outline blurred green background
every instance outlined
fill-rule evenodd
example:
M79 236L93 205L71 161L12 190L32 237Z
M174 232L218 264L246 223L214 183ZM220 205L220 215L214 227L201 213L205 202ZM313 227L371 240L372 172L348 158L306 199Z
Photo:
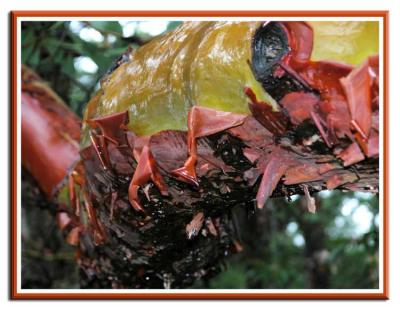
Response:
M196 282L192 288L335 288L339 289L366 288L377 288L379 281L378 263L379 241L379 219L378 196L366 193L348 193L324 191L317 195L317 214L307 213L303 197L293 196L290 202L286 199L272 199L263 210L252 210L238 209L233 211L233 218L243 251L225 260L225 270L215 278ZM97 89L102 76L112 68L116 60L128 47L137 48L153 38L178 26L180 21L123 21L22 22L22 62L35 70L62 98L80 117L86 103ZM78 287L78 276L73 249L65 244L56 226L51 208L44 206L41 199L36 199L38 190L33 180L25 173L23 177L23 184L22 263L22 288L69 288Z

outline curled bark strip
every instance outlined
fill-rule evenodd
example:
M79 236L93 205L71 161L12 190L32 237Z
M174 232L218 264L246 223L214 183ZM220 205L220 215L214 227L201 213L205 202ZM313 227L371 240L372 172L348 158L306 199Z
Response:
M314 110L315 106L320 102L318 96L312 93L298 92L292 92L284 96L280 102L283 107L288 113L290 117L290 120L293 125L298 125L305 121L311 117L310 113Z
M299 21L297 22L284 22L282 23L285 27L289 33L289 44L292 48L292 53L290 63L295 69L307 64L307 63L311 57L313 46L313 30L311 26L306 22Z
M73 220L70 241L75 244L80 238L81 267L84 271L83 286L90 287L94 280L100 287L139 288L186 287L201 277L210 277L218 272L218 263L227 255L241 249L230 218L231 209L239 205L253 207L254 198L260 208L271 197L306 194L310 211L316 209L310 194L326 188L350 189L376 192L378 187L378 149L379 141L377 63L376 57L369 59L371 79L370 87L372 111L368 136L362 123L351 114L347 97L340 80L355 72L351 66L329 62L311 60L312 34L308 25L300 22L269 22L260 27L259 23L205 23L185 23L180 29L134 52L102 82L101 89L88 106L86 121L92 126L84 140L92 136L92 144L81 151L85 182L74 183L71 201L79 209L76 197L83 196L88 221L87 225L77 225ZM217 101L221 108L247 112L249 98L250 116L194 106L197 102L208 106ZM361 159L358 150L347 150L355 142L369 160ZM244 38L238 50L235 40L222 40L222 38ZM192 65L207 69L191 75ZM212 48L198 58L202 45ZM214 37L219 41L202 43ZM218 101L229 95L229 102ZM188 132L182 130L187 119ZM187 116L188 103L192 108ZM192 58L196 49L196 63ZM128 112L112 114L116 111Z
M273 154L268 163L266 167L256 196L257 206L259 209L263 208L266 202L276 187L278 183L289 167L291 161L287 159L287 155L284 151L280 149L273 150Z
M198 187L199 183L196 174L197 150L196 139L202 137L208 136L227 129L242 124L246 116L247 115L235 114L235 113L219 111L203 107L196 106L190 109L188 117L188 135L189 157L185 163L184 166L171 172L175 176L181 180Z
M153 181L160 191L162 195L167 196L168 194L168 189L161 175L158 171L154 158L148 146L144 146L136 169L130 184L128 192L129 192L129 200L134 209L138 211L144 211L140 204L137 191L138 193L139 186L144 185L151 180Z
M346 168L334 153L337 145L330 149L313 148L313 144L303 146L304 139L296 139L296 135L302 134L302 124L293 126L279 140L252 116L247 116L240 125L203 137L199 137L196 142L198 158L196 173L200 181L197 189L171 177L171 171L184 165L189 149L187 132L169 130L160 132L144 139L146 143L136 138L129 138L129 151L121 153L126 162L135 162L134 149L142 150L138 164L134 165L135 175L130 182L125 179L125 175L115 170L104 170L92 145L82 155L86 169L87 186L94 195L93 203L98 219L104 226L109 240L97 249L97 254L88 254L96 263L96 256L109 258L104 252L129 251L133 257L128 261L123 261L122 256L113 256L112 271L104 269L102 264L96 265L102 270L96 273L104 278L111 272L119 275L110 282L123 287L130 287L131 283L139 283L137 287L163 287L159 274L169 273L174 280L173 287L183 287L196 278L184 276L183 270L199 271L204 270L205 274L212 274L212 266L205 267L194 259L199 255L207 255L207 262L213 264L224 256L226 251L233 253L237 251L235 234L230 230L227 217L229 210L238 204L250 205L256 197L258 207L262 207L269 197L286 196L296 193L305 194L302 185L306 185L310 193L329 187L361 189L377 187L377 160L371 162L361 161ZM152 167L157 167L157 171L168 187L168 196L163 196L156 181L151 178ZM125 277L120 268L135 270L130 275L145 274L151 282L141 282L142 276ZM110 200L113 206L113 222L110 222ZM357 171L359 178L351 178L353 174L349 169ZM121 134L132 135L126 129L121 128ZM138 187L147 187L142 195ZM315 135L318 129L314 128L311 134ZM189 226L174 225L183 222ZM248 160L247 155L251 154L252 161ZM130 200L134 208L129 207ZM257 180L262 174L262 180Z
M357 142L367 157L377 157L379 154L379 137L378 133L375 132L374 131L366 141L360 134L356 133L355 137Z
M89 221L93 233L94 243L98 245L103 243L107 240L107 236L105 231L97 216L96 211L93 205L88 193L84 191L83 195L84 203Z
M81 231L81 229L78 225L78 227L74 227L69 233L67 236L66 240L67 242L68 243L73 246L77 246L79 243L79 239Z
M197 236L201 229L203 225L204 221L204 214L201 212L200 212L196 214L191 221L191 222L186 225L186 229L187 239L192 239L196 236Z
M315 112L311 111L310 113L311 117L314 122L316 127L317 127L319 132L325 143L329 148L330 146L331 148L332 144L327 134L323 128L322 125L321 119L317 115Z
M354 70L346 77L341 79L342 86L346 94L348 105L352 119L352 123L357 131L360 133L363 139L367 139L369 135L371 126L372 116L371 87L371 80L368 60Z
M355 164L363 160L364 160L365 157L361 150L359 146L356 142L354 142L350 145L338 155L343 161L344 166L349 166L353 164Z
M259 122L266 128L275 135L282 135L286 131L287 123L287 118L283 113L279 112L275 112L272 110L272 106L266 103L258 101L255 94L251 88L246 88L245 91L246 95L250 98L251 102L249 104L249 108L252 114L258 122Z
M118 135L121 131L122 126L127 125L129 121L129 117L128 110L124 112L112 114L108 116L92 119L87 121L92 128L100 127L103 136L107 139L115 144L118 144L117 140L120 138Z
M307 206L307 208L309 212L314 214L316 211L316 209L315 198L312 197L309 192L307 185L302 185L303 190L304 190Z
M349 172L347 173L338 173L331 175L333 176L328 177L326 181L327 189L332 190L336 188L341 185L343 185L347 183L351 183L355 182L358 178L356 174Z

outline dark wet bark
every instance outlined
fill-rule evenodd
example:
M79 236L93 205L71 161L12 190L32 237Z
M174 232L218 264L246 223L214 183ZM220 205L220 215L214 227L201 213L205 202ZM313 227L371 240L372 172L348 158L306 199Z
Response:
M139 200L145 212L137 211L129 204L128 190L132 174L137 166L132 154L138 139L131 134L119 135L118 145L107 143L108 168L104 169L92 145L81 152L86 173L86 191L91 193L90 201L97 214L98 224L105 233L104 241L96 245L90 233L81 236L81 287L146 288L180 288L189 286L197 279L211 277L220 271L221 262L225 256L240 250L239 236L237 236L232 218L232 211L235 206L254 210L257 190L260 184L261 172L248 158L250 153L260 152L265 159L279 147L298 161L308 165L307 172L314 167L328 167L327 172L321 173L319 180L287 185L281 180L273 192L272 197L289 196L296 193L303 194L303 183L313 193L326 188L325 180L334 175L345 177L355 174L359 177L355 180L339 185L338 189L355 189L375 191L378 185L377 159L370 159L350 167L343 167L338 159L323 148L308 148L294 143L298 133L289 134L278 141L252 117L248 117L243 125L205 138L198 139L198 153L197 174L200 178L200 184L198 188L172 178L169 172L182 166L187 157L187 132L167 131L154 135L150 138L149 147L157 163L158 168L168 187L168 196L163 196L152 181L139 189ZM318 278L314 284L324 288L325 282ZM95 226L89 223L92 233L96 234ZM292 177L302 177L301 171Z

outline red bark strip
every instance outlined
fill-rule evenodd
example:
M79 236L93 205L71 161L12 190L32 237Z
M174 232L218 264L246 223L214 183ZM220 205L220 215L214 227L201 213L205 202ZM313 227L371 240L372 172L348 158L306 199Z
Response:
M301 186L304 192L306 200L307 206L307 208L309 212L314 214L316 211L316 209L315 198L312 197L309 192L307 185L303 185Z
M290 120L293 125L298 125L311 117L310 113L314 110L315 105L319 103L319 97L312 93L298 92L293 92L286 95L280 100L280 104L283 106L290 116Z
M327 189L332 190L336 188L341 185L348 183L351 183L357 180L358 178L356 174L349 172L345 172L347 173L338 173L333 175L328 178L326 182L327 186Z
M338 155L343 161L344 166L346 167L361 161L365 158L360 148L356 142L354 142L344 150Z
M188 117L188 145L189 157L185 163L184 166L173 171L171 173L180 180L188 183L197 187L199 184L196 173L197 153L197 148L196 139L202 137L208 136L236 126L241 125L246 117L246 115L238 114L230 112L225 112L199 106L195 106L190 109Z
M356 130L362 135L363 139L367 139L369 135L371 126L372 116L371 87L371 80L369 70L369 64L367 60L362 65L355 69L346 77L340 80L346 95L348 105L352 119L352 123Z
M78 148L78 144L80 133L80 123L78 117L68 109L58 96L55 95L36 75L32 75L27 68L23 67L22 72L21 117L21 134L22 156L22 164L33 176L37 180L40 187L49 198L52 198L59 188L60 184L65 178L73 165L79 159Z
M267 129L275 135L281 135L285 133L287 126L288 121L286 116L281 112L275 112L270 104L258 100L255 94L250 87L245 88L245 92L251 101L249 104L249 108L251 112L255 119Z
M313 47L313 30L311 26L306 22L298 21L299 22L292 21L288 22L281 22L286 28L289 33L289 44L292 49L292 54L290 62L295 69L307 63L310 59Z
M268 163L265 169L258 191L256 198L257 206L260 209L262 209L276 187L278 183L289 167L290 165L290 160L286 159L285 151L277 147L273 152L273 154Z
M124 111L126 112L116 113L103 117L88 120L88 122L92 128L100 127L103 136L115 144L118 144L117 140L120 134L122 126L126 125L129 121L129 116L128 111Z
M129 196L129 200L131 204L136 211L144 211L139 201L138 192L139 187L146 184L151 180L153 181L160 191L162 195L167 196L168 194L168 188L158 170L156 163L148 145L144 145L137 167L135 171L128 190Z
M79 226L75 227L69 232L69 233L66 238L67 243L73 246L77 246L79 243L79 239L81 230Z

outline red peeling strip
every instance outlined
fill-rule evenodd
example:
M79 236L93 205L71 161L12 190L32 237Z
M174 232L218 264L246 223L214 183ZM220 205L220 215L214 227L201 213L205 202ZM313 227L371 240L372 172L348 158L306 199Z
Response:
M104 135L97 135L97 136L99 143L99 148L103 158L106 167L111 167L110 156L107 145L106 138Z
M288 65L283 61L282 61L278 63L281 69L282 69L298 82L303 85L306 89L310 90L312 89L309 83L296 71L292 67Z
M316 209L315 198L312 197L309 192L307 185L303 185L301 186L305 194L307 206L307 208L309 212L314 214L316 211Z
M369 64L367 60L360 66L353 70L347 77L340 79L342 86L347 98L348 105L352 119L352 123L357 131L366 139L369 135L371 126L372 118L371 82L371 78L369 72Z
M322 179L322 176L320 175L318 165L316 165L312 163L308 164L304 163L300 163L295 166L288 168L285 175L284 182L285 185L290 185L308 182L320 180Z
M369 157L377 157L379 154L379 134L373 131L370 136L368 140L363 139L359 133L356 133L355 136L357 142L366 156Z
M369 66L369 71L372 82L371 85L372 108L374 110L378 110L379 108L379 55L373 55L375 56L371 56L368 58Z
M199 181L196 174L196 170L197 156L195 156L191 155L185 162L184 166L175 170L171 171L171 174L176 177L180 181L188 183L196 187L200 186L199 185Z
M332 95L335 96L343 94L343 90L340 81L340 79L345 77L355 68L350 65L337 62L329 61L311 61L298 72L310 86L318 91L324 99L329 99Z
M289 46L291 47L292 51L291 65L295 68L299 68L308 62L311 56L312 51L313 47L313 29L308 23L300 21L292 21L288 22L281 22L285 26L289 33L288 39L289 41Z
M357 122L357 121L353 119L350 123L351 123L351 124L354 128L361 136L365 141L367 139L367 135Z
M134 184L131 181L128 191L128 195L129 201L134 209L139 212L144 212L144 210L139 202L138 192L139 186Z
M271 195L280 180L290 166L291 161L287 159L287 154L279 148L274 151L275 153L271 157L266 167L256 196L257 206L260 210L264 206L266 202Z
M124 112L116 113L112 114L102 117L89 120L87 122L92 128L98 125L102 131L102 135L110 141L118 145L118 139L121 132L122 126L127 125L129 121L129 117L128 110Z
M374 81L379 82L379 54L371 56L368 59L368 61L370 72L371 77ZM372 75L371 73L372 70Z
M72 228L72 230L71 230L66 238L67 243L73 246L77 246L79 243L80 230L81 230L79 226Z
M133 155L136 161L139 162L140 158L140 156L144 147L149 145L150 140L151 136L139 136L141 137L136 137L133 148ZM131 147L132 149L132 146Z
M195 106L190 109L188 120L188 130L192 137L188 139L203 137L208 136L227 129L241 125L246 117L246 115L229 112L219 111L217 110L199 106Z
M337 164L329 163L318 164L318 173L320 174L324 174L332 170L341 167Z
M356 174L352 173L346 173L342 174L335 174L329 177L326 181L327 189L332 190L336 188L341 185L348 183L351 183L357 180L358 178Z
M91 133L90 134L90 140L93 147L100 162L104 170L108 169L107 168L107 166L103 157L103 154L98 143L98 141L96 137Z
M310 61L307 66L305 66L298 72L308 83L315 90L319 92L320 96L320 101L318 105L319 121L325 120L327 124L324 125L328 130L330 138L335 139L334 137L343 138L350 133L350 114L348 109L348 105L345 99L345 95L340 82L340 79L345 77L352 71L353 67L345 64L335 62L323 61L314 62ZM328 141L331 143L335 141Z
M359 146L356 142L354 142L344 150L337 156L342 159L344 163L343 163L345 167L348 166L352 165L361 161L365 158Z
M318 104L319 100L318 96L312 93L298 92L292 92L287 94L281 99L279 103L284 107L290 117L291 123L294 125L298 125L311 117L310 114L314 109L314 105Z
M96 244L101 244L107 239L106 234L103 228L98 220L96 213L96 210L95 210L88 194L85 190L83 193L83 197L84 203L90 224L93 230L94 240Z
M188 183L197 187L199 184L196 173L197 152L196 139L217 133L227 129L241 125L246 117L246 115L238 114L230 112L225 112L199 106L195 106L190 109L188 116L188 143L189 157L186 161L183 167L177 169L172 171L171 174L176 177L181 181Z
M261 156L261 152L259 150L251 148L247 148L247 147L243 149L243 154L251 163L255 163L260 156Z
M128 197L131 204L137 211L144 211L140 204L137 192L139 187L140 186L144 185L151 180L152 180L157 187L160 191L163 196L168 196L168 188L163 179L157 168L156 163L148 145L144 145L139 161L131 181L128 191Z
M286 132L288 120L286 116L281 112L275 112L272 110L272 106L267 103L262 102L257 100L256 96L252 89L246 86L245 92L251 101L249 104L249 108L251 112L255 119L267 129L275 135L281 135Z
M321 120L317 114L311 110L310 115L321 135L325 143L329 148L330 146L331 148L332 144L329 139L326 133L322 127Z
M367 156L370 157L377 157L379 154L379 135L376 133L372 134L371 134L368 140L368 142L367 149L368 147Z

